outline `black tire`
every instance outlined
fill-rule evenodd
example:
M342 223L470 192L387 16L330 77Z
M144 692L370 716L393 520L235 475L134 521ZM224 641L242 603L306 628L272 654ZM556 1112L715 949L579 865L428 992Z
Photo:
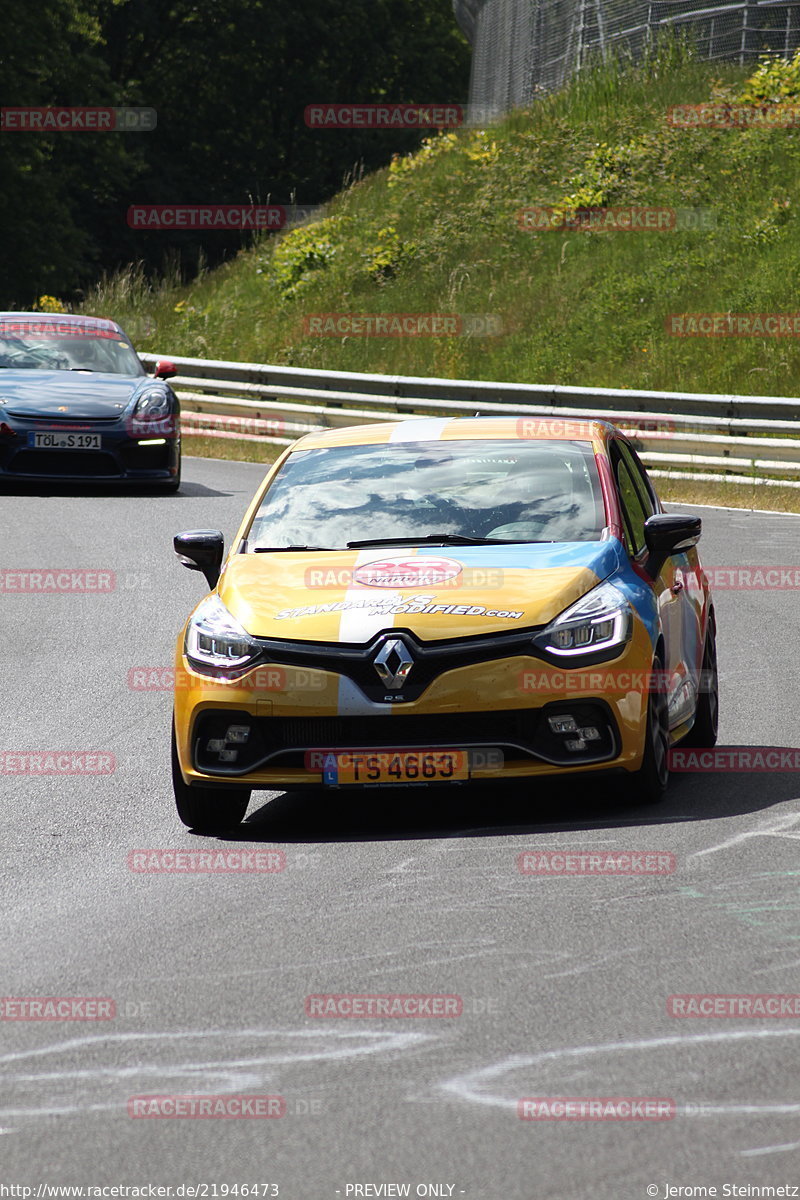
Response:
M234 788L189 787L183 779L178 759L175 732L173 723L171 745L172 777L175 801L179 817L185 826L203 833L224 832L240 824L245 815L251 794L250 789Z
M669 764L668 755L670 746L667 699L664 666L658 657L653 661L651 686L649 691L644 755L641 768L627 779L627 791L630 802L640 804L654 804L662 800L666 792L669 780Z
M710 748L716 744L718 736L718 722L719 704L717 654L714 619L712 614L709 620L704 646L701 673L701 689L696 709L695 721L689 732L680 744L691 747Z

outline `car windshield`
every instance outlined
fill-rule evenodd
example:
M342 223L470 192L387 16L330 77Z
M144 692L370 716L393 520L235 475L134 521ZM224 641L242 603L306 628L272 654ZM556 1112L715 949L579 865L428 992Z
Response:
M247 543L248 551L298 546L340 549L357 540L425 539L446 536L504 541L583 541L600 539L605 522L602 496L592 448L587 442L455 440L347 446L301 450L290 456L269 487L252 524Z
M129 376L145 374L144 369L136 353L117 331L102 327L65 323L2 321L0 325L0 369L61 370L81 370Z

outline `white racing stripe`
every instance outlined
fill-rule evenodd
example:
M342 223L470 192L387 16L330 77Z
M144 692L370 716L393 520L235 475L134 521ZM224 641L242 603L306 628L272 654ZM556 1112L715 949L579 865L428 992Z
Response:
M366 643L381 630L394 628L394 616L370 611L363 607L341 612L339 631L339 637L341 642ZM392 703L375 703L368 700L354 683L344 676L340 676L338 694L338 715L392 713ZM349 586L345 592L344 601L363 600L370 596L393 603L400 603L402 593L395 589ZM393 548L371 548L359 551L354 568L390 557L396 552ZM403 548L403 557L414 555L416 550Z
M394 628L395 617L359 608L341 613L339 632L340 642L365 643L381 630ZM343 676L339 680L338 699L338 714L343 715L362 715L393 712L392 703L374 703L368 700L354 683ZM453 418L420 418L402 423L392 432L390 442L420 442L440 439L444 428ZM344 601L363 599L371 593L385 601L401 602L401 592L389 589L366 589L362 587L350 588L345 592ZM397 553L397 547L378 547L360 551L355 565L359 566L390 557ZM402 549L402 557L416 555L416 549Z
M391 435L389 442L408 442L440 440L444 428L454 418L420 418L407 421L397 427Z
M380 703L372 702L366 698L356 684L344 676L340 676L338 694L338 715L360 715L391 714L393 707L391 703Z

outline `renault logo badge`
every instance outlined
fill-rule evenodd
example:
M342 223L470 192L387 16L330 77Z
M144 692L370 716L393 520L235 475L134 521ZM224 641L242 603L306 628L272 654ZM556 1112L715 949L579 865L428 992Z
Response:
M399 639L389 639L382 647L374 660L375 669L385 687L391 690L398 690L403 687L414 665L414 660L403 641Z

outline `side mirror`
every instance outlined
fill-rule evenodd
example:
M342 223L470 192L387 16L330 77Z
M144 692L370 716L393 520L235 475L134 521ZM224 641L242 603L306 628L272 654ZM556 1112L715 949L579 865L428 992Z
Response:
M212 589L217 585L221 569L224 547L224 538L222 532L217 530L194 530L176 534L173 539L174 550L183 565L191 570L201 571Z
M645 540L649 553L646 569L653 578L662 567L667 558L674 554L683 553L698 544L702 529L702 521L700 517L683 514L668 514L663 513L653 515L646 520L644 527Z
M174 363L168 360L157 360L154 371L154 378L167 379L177 375L177 369Z

